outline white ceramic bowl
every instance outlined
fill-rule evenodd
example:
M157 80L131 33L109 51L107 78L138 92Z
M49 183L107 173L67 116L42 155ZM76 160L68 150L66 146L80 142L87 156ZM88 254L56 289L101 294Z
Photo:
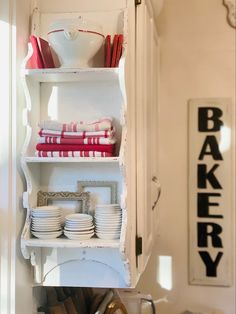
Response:
M48 40L52 48L57 55L61 64L61 67L68 68L89 67L91 59L92 59L101 47L104 42L104 36L102 33L102 27L91 21L83 19L81 16L76 19L70 19L58 20L51 24L49 29L48 36Z
M100 233L96 233L96 236L101 239L112 240L118 239L120 238L120 234L119 233L115 234L110 234Z

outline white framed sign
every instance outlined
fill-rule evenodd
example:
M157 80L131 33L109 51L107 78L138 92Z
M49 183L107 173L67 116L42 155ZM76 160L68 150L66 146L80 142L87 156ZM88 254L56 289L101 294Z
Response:
M188 196L189 218L189 284L221 286L231 286L233 274L232 272L234 248L233 247L233 236L234 220L233 209L234 203L233 199L234 179L233 127L232 123L233 109L230 99L191 99L189 105L188 174Z

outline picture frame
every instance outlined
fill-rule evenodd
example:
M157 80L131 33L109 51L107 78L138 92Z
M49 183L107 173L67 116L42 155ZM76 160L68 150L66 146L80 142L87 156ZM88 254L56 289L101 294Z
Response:
M108 202L108 203L115 204L118 202L117 199L117 182L115 181L78 181L77 183L79 192L83 193L86 188L96 188L94 189L106 188L110 189L110 199ZM92 195L93 193L90 191L91 200L93 198Z
M81 202L81 207L80 209L82 213L88 213L89 209L90 193L91 192L70 192L66 191L54 192L48 192L38 191L37 196L37 206L47 206L49 201L49 200L53 200L58 201L58 200L69 201L76 201Z

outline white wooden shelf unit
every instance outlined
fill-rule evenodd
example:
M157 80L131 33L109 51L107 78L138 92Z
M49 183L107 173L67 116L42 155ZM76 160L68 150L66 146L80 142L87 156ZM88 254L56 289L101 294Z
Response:
M127 230L129 218L127 204L127 189L125 159L125 154L127 142L126 135L127 126L125 120L127 104L124 79L124 64L127 36L127 21L125 17L127 13L127 6L113 12L109 22L112 26L109 31L109 24L104 27L108 33L123 33L125 41L122 59L118 68L103 68L99 66L91 68L79 69L66 69L62 68L46 69L22 69L22 79L26 100L23 121L26 128L26 137L22 152L21 162L26 181L27 189L24 193L24 206L27 210L26 219L21 238L21 246L23 255L26 259L30 259L34 270L34 282L41 285L82 286L91 286L124 287L131 287L134 283L132 267L128 256L129 252ZM31 234L31 209L37 205L37 191L68 191L75 192L77 188L77 182L86 180L116 181L118 185L118 201L122 210L122 224L120 240L105 240L94 237L87 241L71 240L62 236L56 239L45 240L34 238ZM35 157L35 147L37 143L38 131L38 123L43 120L50 119L56 119L60 121L92 120L104 116L112 116L117 134L117 144L116 157L85 157L75 158ZM77 13L47 14L41 13L40 18L42 28L37 35L45 38L48 23L57 18L73 16ZM96 16L100 21L105 12L97 12ZM76 271L76 276L70 276L67 269L70 264L70 272ZM109 279L103 280L104 271L110 274ZM87 271L87 278L82 275ZM88 11L85 16L91 16ZM94 11L91 15L95 19ZM24 63L26 65L28 56ZM81 4L79 1L78 8Z

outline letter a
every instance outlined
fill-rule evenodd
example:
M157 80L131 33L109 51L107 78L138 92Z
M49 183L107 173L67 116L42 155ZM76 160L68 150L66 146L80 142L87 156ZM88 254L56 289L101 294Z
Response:
M198 159L201 160L203 160L204 156L207 155L211 155L214 160L223 160L223 158L219 150L219 146L217 140L215 136L206 136L206 138L203 145ZM209 152L207 149L209 146Z

